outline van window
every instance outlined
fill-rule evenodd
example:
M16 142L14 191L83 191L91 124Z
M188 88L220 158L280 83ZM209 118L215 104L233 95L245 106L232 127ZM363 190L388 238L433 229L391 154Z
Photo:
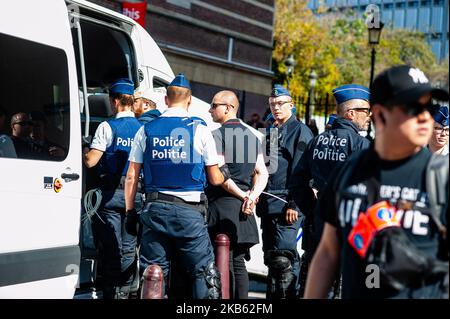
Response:
M155 77L153 79L153 89L163 88L167 88L168 84L167 82L159 78Z
M89 135L93 136L97 128L100 123L113 115L109 105L108 94L108 86L118 78L127 78L132 79L136 88L138 82L136 60L134 49L130 37L124 32L117 29L93 22L81 19L80 23L83 45L83 50L88 100L90 112ZM72 28L72 34L77 64L78 83L81 98L83 89L79 47L78 33L76 28ZM84 132L85 118L84 114L81 115L82 127L82 132ZM79 102L84 105L83 98Z
M0 146L8 147L8 151L0 151L0 157L15 157L22 159L61 161L65 159L69 148L70 134L70 107L67 57L64 50L0 33L0 91L0 134L3 142ZM14 147L14 152L11 152L11 142Z
M110 83L119 78L127 78L132 79L134 83L138 83L137 72L134 50L129 36L124 32L91 22L81 20L80 22L82 35L85 67L87 85L89 93L94 93L105 92ZM77 31L74 27L72 34L74 40L77 63L78 78L80 89L82 86L81 67L79 52Z

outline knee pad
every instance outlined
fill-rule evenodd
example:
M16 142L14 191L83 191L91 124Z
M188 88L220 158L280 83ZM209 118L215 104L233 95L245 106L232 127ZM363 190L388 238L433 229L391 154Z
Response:
M291 270L292 268L292 264L290 259L284 256L275 256L271 261L271 262L269 266L272 270L278 273L284 273Z
M204 273L205 279L207 283L208 289L208 294L207 298L210 299L220 299L221 297L221 280L220 273L218 269L213 261L211 261L207 266Z
M268 256L266 263L269 268L267 291L268 298L280 299L291 298L295 298L296 294L295 289L295 283L296 277L293 272L293 266L294 254L289 251L272 251Z
M291 270L295 258L294 254L290 251L286 250L271 250L266 252L265 260L265 264L267 265L269 269L277 273L282 273Z

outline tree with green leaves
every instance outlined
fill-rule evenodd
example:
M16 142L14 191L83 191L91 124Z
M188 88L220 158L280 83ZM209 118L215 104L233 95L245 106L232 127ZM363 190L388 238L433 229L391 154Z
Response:
M354 83L369 86L371 49L368 43L367 27L364 20L364 16L355 14L352 10L342 13L331 13L320 10L316 15L307 7L308 1L304 0L277 0L274 31L273 68L276 82L287 84L286 68L285 61L291 53L297 62L290 80L291 93L295 96L306 96L309 90L309 73L314 69L318 75L318 80L316 90L317 96L323 96L335 87L343 84ZM375 74L391 66L401 64L411 64L423 70L429 75L432 82L448 87L448 61L439 64L426 41L424 34L419 32L397 29L386 26L382 32L380 43L377 47Z

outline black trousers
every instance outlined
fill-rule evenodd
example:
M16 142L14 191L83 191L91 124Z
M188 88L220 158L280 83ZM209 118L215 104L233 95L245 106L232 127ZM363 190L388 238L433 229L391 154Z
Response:
M249 283L249 279L248 274L245 263L245 258L248 253L248 249L246 245L237 244L232 251L230 248L230 295L231 299L248 299Z

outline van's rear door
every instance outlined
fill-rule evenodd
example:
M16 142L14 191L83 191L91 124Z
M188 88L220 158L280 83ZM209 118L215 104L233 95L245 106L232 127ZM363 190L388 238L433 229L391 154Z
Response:
M72 298L77 283L80 254L78 245L79 237L82 171L79 102L74 53L66 4L63 0L26 0L4 2L0 11L0 87L1 105L9 115L3 137L6 141L13 133L19 137L14 144L18 158L0 151L0 298ZM11 116L21 112L32 115L31 120L27 115ZM30 141L30 135L36 139Z

